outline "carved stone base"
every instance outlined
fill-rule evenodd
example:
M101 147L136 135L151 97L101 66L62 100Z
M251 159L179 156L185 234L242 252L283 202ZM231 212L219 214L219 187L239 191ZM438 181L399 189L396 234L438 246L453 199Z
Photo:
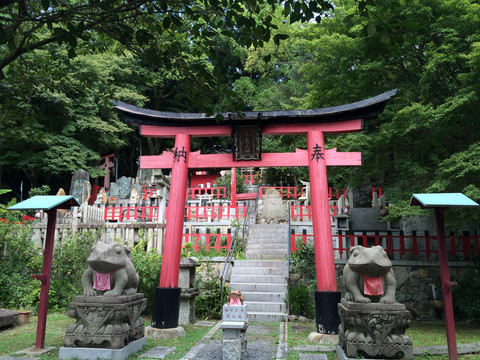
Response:
M405 333L405 329L410 326L410 312L406 310L404 305L399 303L391 304L372 303L366 304L350 302L343 299L339 305L339 312L341 323L339 327L339 343L349 358L356 358L360 356L367 358L398 358L413 359L413 352L412 343L409 337Z
M146 306L146 300L141 292L137 294L113 297L99 296L79 296L75 297L73 302L69 304L68 316L76 319L76 323L72 324L67 327L64 343L66 347L104 348L115 349L121 349L133 341L144 337L144 319L139 316Z

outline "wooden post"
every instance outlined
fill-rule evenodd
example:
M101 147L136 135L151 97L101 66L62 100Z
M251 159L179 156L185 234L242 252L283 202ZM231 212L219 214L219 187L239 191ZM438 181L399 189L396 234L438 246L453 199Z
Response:
M175 150L172 171L167 223L165 231L165 239L159 287L164 288L176 288L178 284L183 228L185 203L186 199L186 192L188 176L188 160L190 149L190 136L185 134L177 134L175 141Z
M231 183L230 202L230 206L236 206L237 199L236 182L236 169L234 166L231 171Z
M446 243L444 227L443 208L437 207L435 210L436 229L438 241L438 251L440 266L440 270L444 308L444 313L446 328L447 341L449 357L450 360L458 360L456 339L453 306L451 286L456 284L450 281L448 262L448 256L446 247Z
M48 308L48 302L52 263L56 220L56 209L52 209L47 212L48 216L48 219L44 252L44 260L41 275L33 275L32 278L35 278L41 281L41 289L38 314L37 331L36 338L35 349L44 349L47 316Z

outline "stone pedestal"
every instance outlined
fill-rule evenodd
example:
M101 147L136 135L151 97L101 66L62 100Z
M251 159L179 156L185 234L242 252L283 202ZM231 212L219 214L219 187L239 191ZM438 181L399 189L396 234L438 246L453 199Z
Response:
M125 295L113 297L101 296L76 296L73 302L69 304L68 316L76 319L76 323L72 324L67 327L64 343L66 347L101 348L116 349L121 349L128 345L130 342L144 338L144 319L139 316L144 309L147 301L142 293L138 293L133 295Z
M360 356L367 358L398 358L413 359L413 353L412 342L409 337L405 334L405 329L410 326L410 320L411 316L403 304L397 303L393 304L371 303L367 304L351 302L342 299L339 305L339 312L341 323L339 327L339 343L349 358L356 358Z
M247 344L246 331L248 327L248 321L227 321L223 320L221 326L223 330L222 348L223 356L223 360L242 360L246 358Z

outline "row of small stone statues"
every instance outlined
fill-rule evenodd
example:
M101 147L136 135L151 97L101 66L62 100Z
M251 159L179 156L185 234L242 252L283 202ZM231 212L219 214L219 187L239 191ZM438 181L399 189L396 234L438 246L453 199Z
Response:
M410 326L410 314L403 305L395 302L396 282L391 262L383 248L379 246L368 248L361 246L351 248L348 262L344 267L343 280L346 291L345 297L339 305L340 324L339 329L339 342L348 357L356 357L359 353L372 357L399 358L412 358L412 343L404 330ZM78 320L67 328L65 340L65 347L101 347L118 349L144 336L144 321L140 316L146 305L146 300L142 294L137 293L139 278L133 263L130 248L117 243L109 244L98 241L93 247L87 261L88 267L82 276L83 296L77 296L69 306L68 315ZM243 305L243 298L240 292L232 291L228 299L229 306Z

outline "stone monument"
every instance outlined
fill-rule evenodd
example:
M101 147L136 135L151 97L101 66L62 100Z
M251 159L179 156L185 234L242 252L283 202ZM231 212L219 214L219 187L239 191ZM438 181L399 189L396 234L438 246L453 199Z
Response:
M337 346L337 353L340 359L347 357L356 358L362 356L366 358L398 358L413 359L412 341L405 333L405 329L410 326L410 312L406 310L405 305L395 302L396 282L391 262L383 248L379 246L368 248L361 246L355 246L349 252L350 256L343 273L343 280L346 291L345 297L339 305L340 324L339 329L339 346Z
M286 220L288 216L283 205L282 197L280 193L273 188L268 188L265 194L262 198L262 209L261 218L263 222L268 223L272 222L276 222L280 220Z
M74 196L81 205L83 202L85 182L90 182L90 177L88 172L82 169L78 169L74 174L71 179L70 194ZM90 186L90 190L91 192L91 188Z
M124 359L142 348L146 343L144 320L140 316L146 305L146 300L142 293L137 293L139 277L132 262L131 249L118 243L108 244L98 241L93 248L87 260L89 266L82 276L83 295L75 297L73 302L69 304L68 315L76 320L75 324L68 325L64 342L65 346L60 349L59 354L60 359L74 358L85 359L107 358Z

